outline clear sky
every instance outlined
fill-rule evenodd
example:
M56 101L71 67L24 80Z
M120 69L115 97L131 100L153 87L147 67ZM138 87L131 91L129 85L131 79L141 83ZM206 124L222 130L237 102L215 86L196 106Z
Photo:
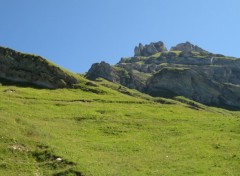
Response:
M92 63L99 62L103 60L111 64L115 64L119 61L121 57L133 56L133 49L139 42L146 44L151 42L162 41L166 44L167 48L182 42L189 41L209 51L231 56L240 57L240 0L0 0L0 45L24 52L40 55L61 66L78 73L86 72L90 67Z

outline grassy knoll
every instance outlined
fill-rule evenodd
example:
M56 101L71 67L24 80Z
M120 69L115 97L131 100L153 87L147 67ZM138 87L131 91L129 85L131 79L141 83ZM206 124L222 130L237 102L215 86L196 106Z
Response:
M54 175L58 176L75 175L98 176L107 175L137 175L141 176L146 175L235 175L240 175L240 112L233 112L215 108L211 108L178 98L174 100L157 99L104 81L93 84L85 81L75 89L64 89L54 90L27 88L11 86L0 86L0 176Z

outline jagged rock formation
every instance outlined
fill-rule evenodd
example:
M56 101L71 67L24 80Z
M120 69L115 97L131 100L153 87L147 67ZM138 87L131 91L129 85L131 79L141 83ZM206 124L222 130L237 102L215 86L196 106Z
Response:
M149 56L159 52L163 52L168 50L167 49L164 44L164 43L160 41L155 43L149 43L151 44L147 45L144 46L140 43L138 47L136 46L134 50L134 55L137 56Z
M8 48L0 47L0 79L8 80L8 81L20 83L25 83L37 86L48 88L59 88L70 87L74 84L80 82L76 78L66 71L51 63L42 57L28 54L21 53Z
M172 97L180 95L194 100L204 104L240 109L240 59L225 56L218 54L213 54L188 42L187 43L178 45L174 47L168 52L164 51L147 57L136 56L129 58L123 58L119 63L114 66L109 65L105 68L101 64L93 65L87 75L90 79L101 77L111 81L119 83L127 87L136 89L154 96ZM131 81L127 80L131 74ZM111 80L109 77L109 72L111 76Z
M207 51L201 48L196 45L194 45L189 42L184 42L186 43L181 43L177 45L176 46L171 48L170 51L176 51L191 52L207 52Z
M129 88L136 89L140 91L143 91L143 89L145 86L145 85L138 76L132 73L133 72L128 72L124 69L117 67L110 66L109 64L105 62L100 62L102 63L96 63L92 65L86 76L86 78L93 80L99 77L101 77L109 81L125 85L128 85Z

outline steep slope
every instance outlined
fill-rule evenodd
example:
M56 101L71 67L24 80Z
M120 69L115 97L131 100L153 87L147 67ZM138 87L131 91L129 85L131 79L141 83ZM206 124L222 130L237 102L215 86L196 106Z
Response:
M120 70L124 75L120 74L115 71L112 72L112 77L118 77L118 79L112 79L107 76L108 71L101 71L106 69L100 64L96 64L91 68L86 76L93 80L98 77L104 78L110 81L116 82L128 87L136 89L154 96L172 97L181 95L204 104L239 109L240 107L240 59L232 57L227 57L223 55L211 53L199 47L188 42L179 44L175 47L172 47L170 51L165 51L156 53L150 56L136 56L129 58L122 58L120 62L114 66L108 65L108 70ZM146 48L154 46L152 43L141 48ZM165 49L164 45L161 46Z
M7 81L18 83L31 84L37 86L48 88L57 88L70 87L74 84L79 83L79 80L74 75L67 71L51 63L42 57L18 52L8 48L0 47L0 76L1 82L9 82Z

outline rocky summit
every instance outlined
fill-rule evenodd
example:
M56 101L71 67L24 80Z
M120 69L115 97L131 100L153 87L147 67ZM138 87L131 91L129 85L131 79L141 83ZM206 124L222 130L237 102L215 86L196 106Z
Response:
M142 45L140 42L139 46L136 46L134 50L134 55L137 56L150 56L156 53L161 52L167 51L167 49L164 44L163 42L159 41L160 42L153 43L153 42L148 45Z
M4 83L9 82L24 84L29 84L35 86L47 88L59 88L70 87L74 84L77 84L79 81L69 72L51 63L42 57L24 53L18 52L8 48L0 47L0 82Z
M85 76L90 79L96 79L97 77L101 77L113 82L118 83L130 88L136 89L142 92L155 96L168 97L183 96L207 105L212 105L220 107L224 107L234 109L240 109L240 59L232 57L228 57L220 54L214 54L188 42L179 44L173 47L168 52L163 42L159 42L146 45L139 44L139 47L135 47L134 52L135 57L123 58L116 65L112 66L104 62L98 64L94 64Z
M186 43L181 43L173 47L171 47L170 51L176 51L191 52L203 52L207 53L207 51L203 49L196 45L194 45L189 42L184 42Z

